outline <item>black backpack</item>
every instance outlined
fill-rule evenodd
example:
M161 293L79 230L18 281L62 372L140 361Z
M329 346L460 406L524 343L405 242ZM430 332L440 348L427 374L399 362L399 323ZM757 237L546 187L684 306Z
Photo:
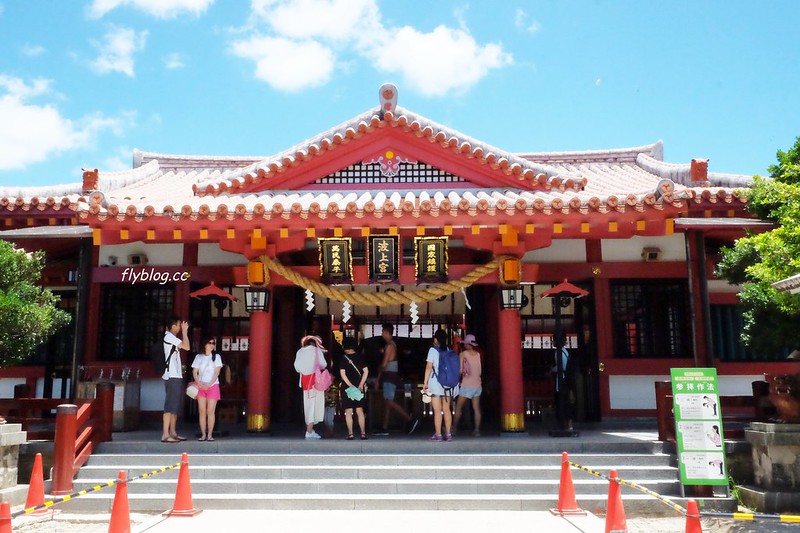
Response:
M172 357L177 351L177 347L173 344L166 343L163 337L161 340L153 344L151 348L151 360L158 376L161 377L169 366ZM164 345L168 344L172 347L169 356L165 358L164 355Z

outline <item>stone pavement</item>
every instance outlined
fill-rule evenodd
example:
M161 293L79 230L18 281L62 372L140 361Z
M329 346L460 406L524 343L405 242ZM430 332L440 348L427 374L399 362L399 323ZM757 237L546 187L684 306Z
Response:
M273 529L286 533L305 532L321 526L329 533L349 533L355 529L366 531L373 527L381 533L401 533L426 532L437 529L477 531L527 531L534 529L548 533L602 533L604 529L604 518L595 516L559 518L547 512L525 511L205 511L193 518L164 518L160 516L136 513L131 514L132 531L136 533L216 533L227 530L253 531L256 525L261 530ZM13 521L13 533L107 533L110 515L102 513L58 513L53 517L36 518L25 517ZM703 531L709 533L800 533L800 524L782 524L774 522L738 522L716 519L703 519ZM627 517L628 533L683 533L685 518L677 517Z

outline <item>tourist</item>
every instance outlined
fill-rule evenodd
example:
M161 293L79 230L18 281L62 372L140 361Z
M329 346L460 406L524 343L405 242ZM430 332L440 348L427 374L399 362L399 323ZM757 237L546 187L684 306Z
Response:
M199 422L201 434L198 441L214 441L213 432L215 421L215 411L217 403L221 397L219 375L223 365L221 355L215 352L216 340L208 337L204 344L204 353L196 355L192 364L194 381L198 388L197 398L199 415Z
M300 386L303 391L303 402L306 427L305 440L321 439L321 437L314 429L314 425L324 420L324 408L325 392L314 389L315 373L318 369L326 368L327 364L323 355L326 350L322 346L322 340L317 336L306 336L301 339L301 347L296 353L294 368L300 375Z
M382 336L385 342L383 359L378 371L378 382L382 388L384 401L384 414L382 428L374 434L387 436L391 412L393 411L403 418L409 427L408 433L411 434L417 428L419 420L413 417L400 405L395 400L396 391L399 380L399 367L397 357L397 346L393 339L393 325L387 323L382 325Z
M431 439L433 441L448 441L452 440L451 428L452 424L451 396L445 393L445 389L439 382L436 377L439 361L440 352L448 349L446 331L439 329L434 333L433 345L428 352L422 394L431 394L431 404L433 415L435 432ZM442 431L442 424L444 418L444 435Z
M176 431L177 418L180 411L185 388L183 377L180 350L188 350L190 346L188 338L188 331L189 323L181 320L177 317L172 317L164 324L163 348L166 367L164 372L161 376L165 384L165 399L162 420L162 433L161 442L168 443L174 443L185 441L185 437L178 435ZM178 333L182 334L181 338L177 337Z
M482 392L482 385L481 374L482 370L480 353L475 349L478 345L473 334L467 334L463 342L465 348L460 354L462 377L458 397L456 401L455 415L453 427L458 428L463 408L470 399L474 414L474 425L473 436L480 436L481 417L480 396Z
M344 351L340 360L339 371L343 386L342 404L345 411L345 419L348 432L347 440L354 440L353 423L353 413L355 409L358 420L361 440L367 440L364 408L365 400L366 383L368 378L368 369L363 357L357 350L357 344L354 338L346 337L343 342Z

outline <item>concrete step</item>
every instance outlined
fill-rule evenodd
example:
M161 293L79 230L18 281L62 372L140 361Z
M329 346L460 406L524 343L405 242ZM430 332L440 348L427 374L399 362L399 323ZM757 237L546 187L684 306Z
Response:
M514 495L432 495L396 494L392 495L358 494L331 494L321 495L317 493L272 495L268 494L252 494L245 498L239 494L193 494L193 504L196 509L219 510L265 509L292 510L507 510L512 511L525 510L540 511L554 508L558 499L548 494ZM648 496L639 494L628 494L622 491L626 513L657 514L674 514L673 510L662 503ZM104 494L93 493L62 504L68 511L79 511L110 512L114 496L113 492ZM172 508L174 499L155 494L135 494L129 494L129 506L131 511L142 512L161 512ZM587 494L579 492L576 497L579 506L588 511L604 511L608 494ZM719 509L734 510L724 506Z
M192 463L190 470L192 480L236 480L257 479L292 480L324 479L341 480L353 479L366 480L449 480L472 479L488 481L499 480L528 480L559 481L561 466L439 466L435 467L419 466L352 466L348 465L315 467L294 465L254 466L199 466ZM129 478L154 469L122 464L114 467L90 465L83 467L77 480L83 483L96 483L116 478L119 470L125 470ZM672 466L634 466L619 470L620 475L632 480L643 481L654 479L677 479L678 470ZM157 475L157 479L177 479L178 468ZM596 470L607 473L614 467L608 466L593 466ZM590 477L577 470L572 477Z
M284 465L303 466L402 466L407 465L430 466L556 466L560 468L561 454L517 454L505 453L483 454L322 454L220 454L194 453L189 455L189 461L192 468L211 465L242 466L280 466ZM571 462L594 468L602 468L597 465L610 465L615 468L638 466L674 466L674 457L668 454L658 453L654 454L570 454ZM93 455L88 463L92 466L110 466L127 465L140 467L155 468L180 462L180 454L119 454L103 453Z
M543 480L482 480L478 479L434 480L353 479L349 480L319 478L321 479L221 479L191 479L192 494L239 494L243 495L322 494L403 494L432 495L489 494L493 495L558 494L558 482ZM155 494L174 495L177 481L166 479L150 479L128 484L128 494ZM598 478L584 480L574 480L575 490L590 494L607 494L608 483ZM661 494L675 494L678 489L677 479L655 479L637 483ZM102 480L86 480L75 486L76 490L89 489L96 485L101 484Z

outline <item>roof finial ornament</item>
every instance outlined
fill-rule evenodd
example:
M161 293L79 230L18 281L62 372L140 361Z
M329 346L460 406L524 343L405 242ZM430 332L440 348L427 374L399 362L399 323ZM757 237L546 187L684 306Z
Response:
M391 83L385 83L380 87L379 92L380 110L379 115L382 120L385 113L390 112L394 113L396 108L398 95L397 87Z

